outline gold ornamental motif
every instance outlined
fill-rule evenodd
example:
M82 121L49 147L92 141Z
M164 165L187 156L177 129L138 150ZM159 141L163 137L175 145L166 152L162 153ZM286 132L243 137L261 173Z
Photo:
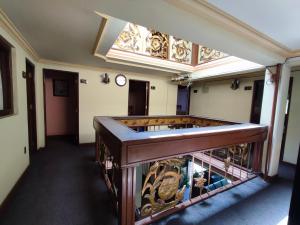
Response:
M135 52L139 52L141 49L141 36L139 28L139 26L134 24L129 23L127 29L124 29L120 34L118 38L115 42L114 45L123 50Z
M224 58L224 57L228 56L228 55L222 52L218 51L214 49L199 45L199 58L198 63L200 64L204 63L218 59Z
M148 216L154 213L170 208L174 206L183 199L183 195L185 190L185 184L179 191L179 185L181 177L180 170L181 165L184 163L184 159L169 159L155 162L150 168L145 180L144 185L142 191L142 195L144 199L148 199L150 202L144 205L141 210L141 216ZM148 189L149 193L145 194Z
M180 39L173 37L172 49L171 48L172 53L171 58L177 62L182 63L191 63L191 46L192 46L191 42L190 42Z
M202 192L205 184L207 180L207 179L204 178L204 174L202 174L201 177L197 178L195 178L196 184L195 182L195 187L198 187L200 190L200 197L202 194Z
M231 163L231 157L226 157L228 158L224 159L224 165L226 173L227 173Z
M169 36L160 32L154 30L150 30L150 33L146 39L147 45L146 52L150 53L151 56L158 57L163 59L167 59L168 57L168 56Z

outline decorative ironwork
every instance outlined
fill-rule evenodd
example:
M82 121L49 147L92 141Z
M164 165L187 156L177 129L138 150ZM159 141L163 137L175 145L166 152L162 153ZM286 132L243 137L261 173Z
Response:
M174 206L183 199L183 195L185 190L185 184L179 191L179 185L181 177L180 171L180 167L183 165L184 161L183 159L169 159L155 162L150 168L148 173L145 179L142 191L142 195L144 199L148 199L150 202L144 205L141 210L141 216L148 216L154 213L170 208ZM148 189L149 193L145 194Z
M214 49L199 45L199 51L198 64L200 64L215 60L223 58L227 56L229 56L228 55L222 52L218 51Z
M229 156L225 159L224 160L224 165L226 173L227 173L231 163L231 157Z
M196 184L195 182L195 187L198 187L200 190L200 197L202 194L202 192L205 184L207 180L207 179L204 178L204 174L202 174L200 178L195 178Z
M146 51L150 53L151 56L158 57L163 59L167 59L168 57L169 38L169 35L165 34L162 33L154 30L150 30L150 32L146 39L147 45Z
M180 63L191 63L191 57L192 47L192 43L188 41L186 41L182 39L176 38L171 36L170 39L170 59Z

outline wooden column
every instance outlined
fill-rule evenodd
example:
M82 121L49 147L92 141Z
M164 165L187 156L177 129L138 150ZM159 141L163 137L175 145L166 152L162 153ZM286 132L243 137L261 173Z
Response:
M198 57L199 45L193 43L192 46L192 66L197 66L198 64Z
M255 142L254 145L253 155L252 162L252 168L254 172L259 173L261 172L262 153L263 147L263 142Z
M136 173L136 169L135 167L131 167L129 168L122 168L120 172L121 175L119 180L118 191L118 204L119 210L118 208L119 214L118 213L119 218L119 225L134 225L135 221L135 191Z

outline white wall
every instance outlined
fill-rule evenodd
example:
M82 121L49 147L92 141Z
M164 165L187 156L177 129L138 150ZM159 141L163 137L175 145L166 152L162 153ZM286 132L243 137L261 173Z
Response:
M45 143L43 88L43 68L72 71L79 73L79 79L87 79L89 84L80 84L79 89L79 115L80 143L94 142L93 116L104 115L110 116L127 114L128 94L128 84L124 87L118 87L115 83L115 76L123 71L118 71L107 69L88 69L75 66L55 65L36 63L14 39L6 31L1 22L0 24L0 34L15 47L13 51L12 69L14 94L14 115L6 117L0 118L0 204L1 204L29 164L28 145L27 103L26 94L26 81L22 76L22 71L26 71L26 66L25 62L26 58L35 64L35 72L37 123L37 128L38 148L44 147ZM149 115L167 115L176 113L177 86L170 83L170 78L157 75L130 73L125 73L128 79L146 80L150 81L150 85L157 88L154 90L150 90L149 106ZM110 73L111 83L107 85L101 83L100 76L105 72ZM23 154L26 146L27 153Z
M123 71L119 71L101 68L97 70L67 66L39 64L37 72L37 106L38 146L43 147L45 143L44 136L43 84L43 68L49 69L64 70L79 73L79 79L85 79L89 82L86 84L79 84L79 139L80 143L85 143L94 142L93 116L108 116L127 115L128 105L128 81L125 87L120 87L115 84L115 76ZM149 104L149 115L176 115L177 86L170 83L170 78L165 76L130 73L124 73L128 80L131 79L150 81L150 86L156 86L155 90L150 89ZM100 75L106 72L110 75L110 84L103 84L101 81Z
M288 125L286 140L284 154L283 161L295 164L297 163L297 159L299 150L300 134L300 71L297 71L292 73L293 79L293 84L291 100L290 107L290 111Z
M244 78L240 80L240 86L238 90L233 90L230 88L232 80L230 79L219 81L203 82L193 85L191 92L190 107L190 114L221 119L238 122L249 122L250 119L254 80L257 80L261 78ZM252 86L252 90L244 90L244 86ZM197 93L194 93L194 89L198 91Z
M12 54L12 65L14 108L14 115L0 118L0 205L29 164L28 145L27 106L26 91L26 80L22 78L22 71L26 71L25 60L27 58L34 62L16 42L9 35L0 22L0 34L14 46ZM24 155L24 147L27 147L27 153Z

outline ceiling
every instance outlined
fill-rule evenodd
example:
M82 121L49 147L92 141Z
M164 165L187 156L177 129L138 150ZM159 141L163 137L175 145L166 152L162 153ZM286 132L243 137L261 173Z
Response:
M93 7L88 6L85 1L49 0L50 1L30 0L23 1L15 0L0 0L0 7L14 24L42 59L95 67L100 67L111 68L124 71L129 71L153 74L157 74L159 72L154 70L137 68L118 64L105 62L105 60L96 57L92 54L99 28L102 18L94 12ZM160 75L169 75L171 74L159 71Z
M299 30L300 12L299 14L300 6L300 0L286 0L282 1L278 0L277 1L271 0L250 0L252 1L238 0L223 1L217 0L206 0L210 3L241 21L249 25L258 31L271 38L282 45L290 49L295 51L300 49L300 34Z
M165 33L219 50L226 53L264 65L272 65L286 60L279 49L271 43L253 41L256 37L245 36L243 30L239 32L233 31L230 26L226 26L218 21L211 21L207 9L202 6L206 1L194 0L186 0L182 1L174 0L121 0L91 0L87 1L81 0L28 0L24 1L16 0L0 0L0 6L14 24L42 59L45 59L89 66L111 68L144 73L170 75L170 73L148 69L110 63L93 55L94 48L102 18L94 11L117 18L161 31ZM241 20L249 21L249 25L270 36L283 45L296 49L300 43L296 43L300 34L295 34L297 25L292 29L287 20L281 16L268 17L279 14L279 9L285 9L281 14L289 17L295 16L293 24L300 20L299 16L293 14L299 4L293 6L291 0L285 1L290 3L283 7L284 3L271 3L272 0L260 1L261 9L255 9L255 4L244 1L227 1L222 5L221 1L210 0L210 2L225 10L232 10L232 14ZM280 29L276 30L278 20ZM289 7L293 7L289 15ZM268 15L263 15L264 11Z

